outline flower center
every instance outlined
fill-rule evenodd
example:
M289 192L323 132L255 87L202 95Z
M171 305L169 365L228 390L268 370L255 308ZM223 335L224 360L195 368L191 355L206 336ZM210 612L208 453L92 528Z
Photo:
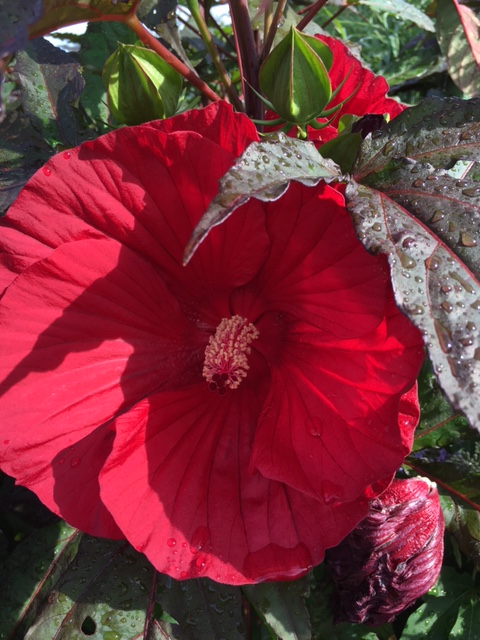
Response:
M230 318L223 318L218 326L214 335L210 336L208 345L205 350L205 356L203 374L209 384L209 389L222 395L226 393L227 388L236 389L247 374L249 367L247 356L251 351L250 343L259 336L259 332L254 325L245 318L236 315Z

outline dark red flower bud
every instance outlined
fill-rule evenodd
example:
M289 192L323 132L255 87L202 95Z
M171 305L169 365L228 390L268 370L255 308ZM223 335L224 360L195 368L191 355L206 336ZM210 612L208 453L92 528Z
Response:
M424 477L405 480L394 480L386 491L370 502L370 513L338 546L327 551L325 559L337 588L334 601L334 613L336 621L379 625L390 621L432 587L438 578L442 564L444 523L439 501L436 485Z

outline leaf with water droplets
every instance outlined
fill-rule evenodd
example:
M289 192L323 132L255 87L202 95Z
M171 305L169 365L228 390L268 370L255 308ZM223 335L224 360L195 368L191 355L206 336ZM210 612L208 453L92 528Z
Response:
M437 0L436 19L436 35L442 54L447 62L449 75L462 92L470 96L477 95L480 89L480 44L478 35L480 27L480 20L478 14L478 8L473 5L467 6L457 0Z
M266 583L246 586L242 588L245 595L260 617L267 624L280 640L310 640L312 636L309 616L304 599L308 594L308 583L303 579L293 582L281 583Z
M480 97L465 101L458 98L430 98L422 101L419 105L406 110L381 129L368 136L363 142L353 170L353 177L358 182L364 182L366 177L375 172L382 172L386 183L389 174L397 168L394 159L399 158L407 158L420 162L427 162L437 168L447 168L458 160L480 161Z
M480 404L478 400L480 384L480 284L472 273L455 254L433 233L406 210L383 193L351 181L347 187L347 207L351 211L358 236L369 251L387 254L390 264L392 281L397 304L421 331L438 379L453 406L463 411L473 426L480 430Z
M246 635L242 613L242 601L240 588L216 583L208 579L193 579L181 582L173 580L167 576L159 575L159 580L157 588L157 600L163 612L176 621L167 625L162 622L162 627L168 634L169 640L243 640Z
M396 162L397 168L390 171L387 176L381 172L367 176L363 183L380 191L409 211L446 244L476 276L480 275L480 183L469 178L456 179L443 170L435 170L429 163L419 163L405 159L399 159Z
M478 630L480 626L480 600L474 578L470 572L461 573L450 567L444 567L436 585L423 597L424 603L410 615L402 632L401 640L417 640L421 637L439 640L448 640L454 638L460 638L464 640L478 640Z
M75 146L81 142L79 126L79 113L74 106L84 87L84 80L80 72L80 66L69 54L60 50L44 39L39 39L28 44L25 50L18 53L15 70L18 75L21 92L23 111L29 117L33 127L52 145L59 143L69 146Z
M340 176L340 170L332 160L322 158L312 143L290 138L281 133L273 135L261 142L253 142L220 180L219 192L195 228L185 250L184 263L188 263L196 250L212 228L222 223L239 207L253 197L262 201L276 201L285 191L292 179L308 186L314 186L322 179L328 182Z
M24 638L27 630L31 627L42 604L46 600L62 574L76 555L81 535L78 531L62 522L57 522L51 526L38 530L18 546L3 565L0 577L0 637L9 640Z

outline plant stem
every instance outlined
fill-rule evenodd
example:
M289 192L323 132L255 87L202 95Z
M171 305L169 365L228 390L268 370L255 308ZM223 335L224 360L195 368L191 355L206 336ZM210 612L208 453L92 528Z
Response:
M328 0L316 0L312 5L306 14L298 24L297 28L300 32L304 29L326 3Z
M322 28L324 28L330 24L332 22L347 8L347 4L345 4L339 8L331 17L322 24Z
M136 15L131 14L122 18L122 20L137 35L141 42L153 50L166 62L194 86L208 99L213 102L221 100L221 97L212 90L195 72L190 69L157 40L142 24Z
M245 111L221 59L218 51L202 14L197 0L187 0L187 5L196 23L202 38L206 45L216 69L224 86L228 96L231 102L238 111Z
M249 15L247 0L229 0L230 13L235 37L238 59L238 63L242 78L245 107L247 113L251 118L261 119L263 114L263 108L260 101L250 87L252 87L259 92L258 76L259 62Z

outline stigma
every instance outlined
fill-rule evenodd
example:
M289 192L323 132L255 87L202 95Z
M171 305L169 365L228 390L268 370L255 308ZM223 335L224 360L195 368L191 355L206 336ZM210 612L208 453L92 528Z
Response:
M210 390L217 391L221 396L226 393L227 388L236 389L247 375L249 368L247 357L251 352L250 342L259 337L259 333L255 326L245 318L236 315L230 318L223 318L218 326L214 335L210 336L205 352L203 375L206 379Z

